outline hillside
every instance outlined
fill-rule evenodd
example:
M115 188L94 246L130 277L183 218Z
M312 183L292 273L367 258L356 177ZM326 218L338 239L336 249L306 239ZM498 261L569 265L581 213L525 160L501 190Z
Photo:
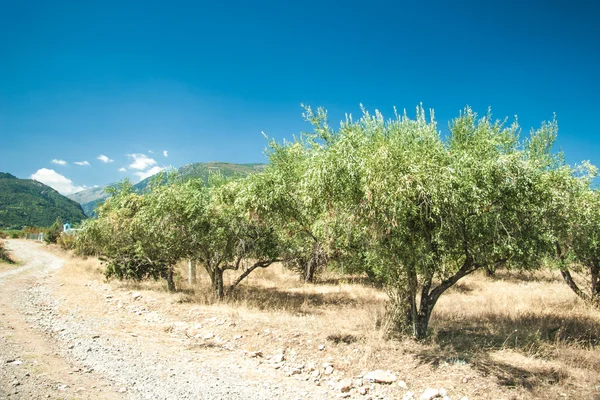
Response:
M237 176L243 176L262 171L266 164L255 163L249 164L240 164L221 162L209 162L207 163L193 163L185 165L177 170L177 176L185 180L195 178L199 178L207 182L211 172L219 172L226 177ZM83 210L87 216L93 216L95 207L101 203L109 196L103 190L115 184L89 189L67 196L71 199L81 204ZM136 191L142 192L147 188L153 177L148 177L133 186Z
M57 217L75 224L86 218L81 206L76 202L62 195L52 188L37 181L29 179L20 179L8 173L0 173L0 229L20 229L25 226L51 226Z

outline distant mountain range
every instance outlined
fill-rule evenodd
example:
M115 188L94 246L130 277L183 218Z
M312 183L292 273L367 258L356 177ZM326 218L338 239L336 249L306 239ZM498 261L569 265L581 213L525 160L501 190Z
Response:
M37 181L29 179L20 179L8 173L0 173L0 229L20 229L26 226L48 227L52 225L57 218L72 223L78 223L86 217L80 204L62 195L52 188Z
M209 162L207 163L194 163L183 166L177 170L177 176L185 180L195 178L200 178L207 182L209 175L213 172L218 172L227 177L236 176L242 177L254 173L260 172L265 168L266 164L239 164L220 162ZM117 184L112 184L101 187L88 189L66 196L70 199L79 203L87 216L93 216L95 208L105 200L109 196L105 191L106 188L115 186ZM134 185L134 191L142 192L147 188L153 177L149 177Z

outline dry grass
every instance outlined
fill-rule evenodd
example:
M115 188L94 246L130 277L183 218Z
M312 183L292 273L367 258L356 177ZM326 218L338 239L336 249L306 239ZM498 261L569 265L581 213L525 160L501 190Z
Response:
M453 398L540 399L570 398L577 399L598 399L600 394L596 386L600 384L600 313L583 305L555 273L542 273L523 276L502 272L492 279L477 274L465 279L441 297L431 321L431 337L425 344L406 339L389 339L382 327L386 298L382 291L366 284L360 279L343 279L333 274L323 278L327 282L314 285L304 284L293 274L279 265L256 271L239 286L233 298L216 304L209 289L209 277L200 271L197 285L188 286L185 264L177 267L178 294L168 294L164 282L123 283L111 282L113 289L127 291L136 290L149 291L171 317L191 324L213 314L230 322L212 329L221 337L244 336L239 343L246 350L274 354L284 349L305 362L331 362L346 375L355 376L364 371L377 368L394 371L417 393L427 387L446 387ZM100 280L102 268L97 260L72 258L63 272L64 278L85 276ZM226 275L225 282L233 281L233 275Z

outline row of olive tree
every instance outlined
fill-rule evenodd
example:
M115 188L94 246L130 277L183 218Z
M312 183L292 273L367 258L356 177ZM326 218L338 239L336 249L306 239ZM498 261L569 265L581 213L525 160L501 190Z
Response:
M322 269L343 264L346 272L364 272L384 285L390 296L390 317L395 328L421 338L425 337L434 306L442 294L462 278L479 269L493 270L499 265L519 270L534 270L549 260L558 260L563 277L576 293L593 304L600 296L598 245L600 241L600 195L590 187L596 170L587 164L575 171L551 150L557 133L557 122L545 123L523 140L517 123L507 126L489 115L478 117L469 107L450 123L447 134L440 133L432 114L430 119L420 106L414 119L398 114L386 121L379 112L371 116L366 110L357 122L348 117L336 131L329 126L325 111L306 108L305 116L315 129L288 142L269 142L269 166L261 173L228 183L214 178L209 186L193 181L156 185L145 195L133 193L129 185L123 185L98 211L98 219L87 222L77 244L82 251L100 255L108 262L107 274L123 278L163 277L174 291L173 267L177 261L187 258L199 261L209 274L216 297L222 298L253 270L281 261L301 273L303 279L310 282ZM241 272L228 290L224 289L223 274L227 269ZM587 272L592 284L579 284L571 271ZM243 260L252 260L250 267L242 268Z
M148 193L142 194L135 193L127 181L113 191L112 196L97 209L98 218L84 222L82 233L77 237L77 249L82 254L99 256L107 263L106 275L124 279L165 278L170 291L176 290L174 278L174 267L181 259L192 259L200 262L210 277L215 295L220 298L233 291L239 282L257 268L266 267L279 259L281 241L277 240L277 232L239 208L239 204L233 194L238 190L236 182L226 183L219 179L212 179L213 185L207 186L200 181L192 180L182 183L170 183L166 185L153 185ZM226 270L242 271L226 292L224 286L223 275ZM251 260L252 265L242 265L242 260Z

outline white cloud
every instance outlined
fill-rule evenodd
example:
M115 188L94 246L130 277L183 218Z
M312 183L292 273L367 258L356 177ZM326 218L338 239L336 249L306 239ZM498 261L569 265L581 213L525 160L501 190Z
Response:
M103 155L98 156L97 159L105 163L110 163L114 161L115 160L111 159L105 155L101 154Z
M87 161L77 161L73 163L80 166L90 166L90 163Z
M67 162L65 160L57 159L53 159L51 162L55 164L57 164L63 166L67 165Z
M128 154L128 156L134 160L132 164L129 165L130 168L138 170L144 170L156 164L155 160L143 154Z
M156 166L146 171L135 172L134 175L138 176L141 180L145 179L158 173L164 170L164 168L162 167Z
M64 176L58 173L51 169L42 168L37 171L31 175L31 179L33 179L45 184L53 188L63 195L71 194L85 189L85 186L78 186L74 185L72 181Z
M154 151L150 150L148 150L149 155L150 154L154 154Z
M168 151L166 150L163 151L163 156L166 157L168 157Z
M117 170L120 172L125 172L128 170L126 168L122 167Z

